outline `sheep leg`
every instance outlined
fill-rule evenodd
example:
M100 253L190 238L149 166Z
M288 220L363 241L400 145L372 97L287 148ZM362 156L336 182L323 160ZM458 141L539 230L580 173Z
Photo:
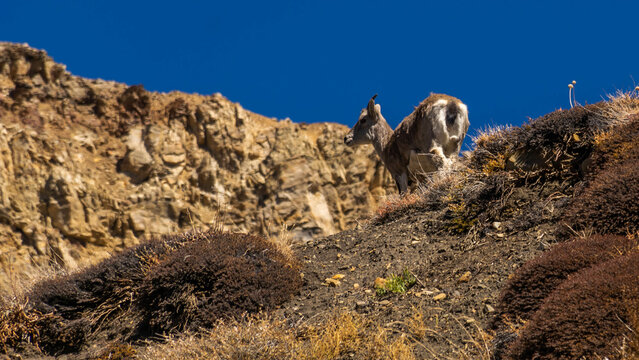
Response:
M408 186L408 177L406 173L407 172L404 172L399 175L394 177L398 190L400 194L404 194L407 190Z

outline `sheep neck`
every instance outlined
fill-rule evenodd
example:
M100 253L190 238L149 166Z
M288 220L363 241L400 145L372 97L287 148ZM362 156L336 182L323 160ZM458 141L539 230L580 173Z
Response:
M373 145L377 154L385 161L385 153L388 147L392 137L393 131L386 121L382 118L379 122L375 128Z

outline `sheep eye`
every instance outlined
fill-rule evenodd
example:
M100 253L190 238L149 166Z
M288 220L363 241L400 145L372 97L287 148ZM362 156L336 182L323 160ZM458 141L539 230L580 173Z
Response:
M365 124L367 120L368 119L364 118L362 120L361 118L361 123L364 124Z

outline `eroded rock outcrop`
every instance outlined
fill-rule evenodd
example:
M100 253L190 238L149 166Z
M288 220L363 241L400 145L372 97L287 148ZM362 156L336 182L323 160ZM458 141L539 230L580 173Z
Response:
M229 229L274 236L286 228L295 241L304 241L318 235L326 235L349 228L377 206L377 201L393 189L390 179L371 148L348 149L341 143L346 126L329 123L301 124L264 117L246 110L218 94L207 96L174 92L168 94L149 92L142 87L73 76L43 52L24 45L0 43L0 258L5 275L0 282L1 287L13 276L24 274L32 266L53 261L65 265L103 257L117 250L136 243L144 236L218 224Z

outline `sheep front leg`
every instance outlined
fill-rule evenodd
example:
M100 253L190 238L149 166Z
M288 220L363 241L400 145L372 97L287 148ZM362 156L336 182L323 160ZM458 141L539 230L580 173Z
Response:
M404 172L394 177L400 195L403 194L407 191L408 185L408 177L406 172Z

